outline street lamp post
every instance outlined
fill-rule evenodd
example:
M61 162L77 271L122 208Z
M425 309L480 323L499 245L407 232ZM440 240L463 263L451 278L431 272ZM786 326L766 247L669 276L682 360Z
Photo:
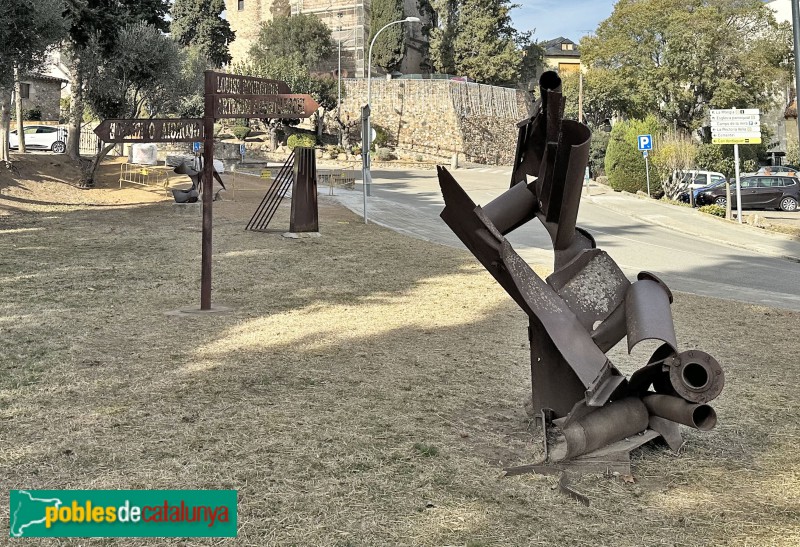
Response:
M342 140L341 113L341 88L342 84L341 79L341 35L342 27L341 23L343 15L340 11L337 15L339 24L337 29L338 51L338 58L337 77L338 81L337 92L337 120L339 124L339 130L338 143L340 147L343 141Z
M417 17L409 16L404 19L391 22L387 24L377 31L372 40L369 48L368 55L367 94L366 108L362 111L367 115L366 123L362 124L366 130L366 134L362 136L362 171L364 202L364 222L367 223L366 198L369 193L371 183L370 162L371 134L372 130L369 115L371 108L371 63L372 49L379 34L388 27L396 24L405 23L419 23L422 21Z

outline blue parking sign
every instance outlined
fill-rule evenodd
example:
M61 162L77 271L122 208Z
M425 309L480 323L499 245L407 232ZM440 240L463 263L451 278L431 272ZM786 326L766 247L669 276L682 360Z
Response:
M652 150L652 138L650 134L645 135L638 135L638 149L641 151Z
M197 153L198 152L200 151L202 142L194 142L193 145L193 152Z

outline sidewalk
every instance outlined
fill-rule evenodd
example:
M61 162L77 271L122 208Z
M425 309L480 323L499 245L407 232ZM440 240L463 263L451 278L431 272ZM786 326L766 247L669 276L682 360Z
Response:
M632 217L648 223L657 225L705 240L754 251L766 255L800 262L800 241L790 236L727 220L687 207L676 206L632 194L615 192L608 187L592 184L590 188L590 196L585 198L598 205Z

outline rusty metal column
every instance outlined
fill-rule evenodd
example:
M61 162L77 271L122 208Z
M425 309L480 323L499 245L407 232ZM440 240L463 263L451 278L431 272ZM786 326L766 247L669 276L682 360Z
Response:
M203 186L202 203L202 247L201 270L201 310L211 310L212 270L212 214L213 192L213 151L214 147L213 136L214 113L213 106L215 75L214 71L205 71L205 105L203 122L204 130Z
M293 178L290 220L290 232L296 233L303 232L319 232L316 169L316 152L314 148L296 147L295 152L295 159L293 171Z

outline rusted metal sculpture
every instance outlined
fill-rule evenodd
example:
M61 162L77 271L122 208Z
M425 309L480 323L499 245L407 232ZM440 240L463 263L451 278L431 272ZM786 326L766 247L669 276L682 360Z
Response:
M317 193L317 174L315 149L297 146L279 171L247 225L245 229L255 231L266 231L280 204L291 186L292 194L289 231L293 233L312 232L319 232Z
M521 122L510 189L482 208L474 204L446 168L439 167L439 179L446 206L440 216L529 317L533 411L545 427L556 426L562 435L560 442L551 447L544 441L550 462L570 462L571 467L589 470L613 468L629 472L629 451L661 435L674 451L683 445L677 423L707 431L715 426L717 416L707 403L719 394L724 384L723 370L711 356L698 350L679 353L670 307L673 295L656 275L643 271L632 284L609 255L597 247L591 234L575 225L588 157L591 132L584 124L563 119L564 102L560 79L555 72L545 72L540 79L541 98L535 103L532 117ZM554 273L542 280L513 248L504 236L535 218L543 224L552 239L555 257ZM626 336L629 353L641 340L656 340L663 343L647 364L627 379L607 357L606 352L616 345ZM522 470L538 470L534 465Z
M181 162L173 171L177 174L183 174L188 176L192 182L192 186L188 189L184 190L180 189L173 189L171 190L176 203L194 203L198 201L199 196L202 191L202 173L188 166L185 162ZM214 168L213 173L213 178L219 183L224 191L226 188L222 179L218 172ZM215 202L220 190L213 196ZM200 167L202 170L202 156L200 159Z

